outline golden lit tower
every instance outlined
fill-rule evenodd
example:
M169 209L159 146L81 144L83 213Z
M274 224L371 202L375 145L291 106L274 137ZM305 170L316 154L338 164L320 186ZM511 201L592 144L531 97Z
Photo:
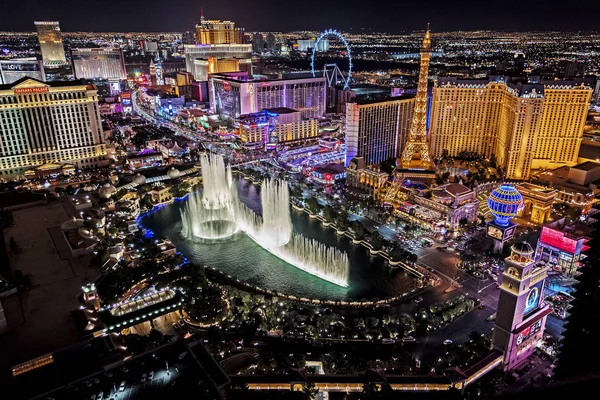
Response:
M431 50L431 40L429 27L429 23L427 29L420 52L420 67L418 87L410 132L398 166L404 168L434 169L434 165L430 158L427 140L426 124L428 95L427 96L428 74Z

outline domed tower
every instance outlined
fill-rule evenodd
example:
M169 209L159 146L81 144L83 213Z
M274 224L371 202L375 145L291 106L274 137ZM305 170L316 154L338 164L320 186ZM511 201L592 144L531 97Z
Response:
M502 275L495 326L493 332L492 347L503 352L505 369L511 370L532 354L537 345L543 338L543 334L546 318L551 309L543 301L544 284L547 274L547 267L540 264L534 259L534 251L531 245L525 241L512 246L510 256L505 259L505 268Z
M494 246L493 251L496 253L502 253L504 241L505 242L513 237L516 226L510 219L516 216L523 204L523 200L521 195L515 187L510 185L502 185L490 193L488 200L488 205L491 212L495 219L488 223L487 235L494 240Z
M146 177L144 176L139 173L137 173L133 180L133 183L137 186L138 186L146 184Z
M167 173L168 177L171 179L176 179L180 177L180 171L172 167Z

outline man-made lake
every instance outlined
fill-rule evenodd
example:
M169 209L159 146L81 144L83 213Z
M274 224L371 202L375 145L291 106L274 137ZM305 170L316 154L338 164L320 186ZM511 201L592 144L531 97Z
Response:
M187 200L172 203L146 215L139 220L140 226L153 232L156 238L164 237L169 238L183 255L195 264L212 266L234 277L251 284L294 296L328 300L347 299L356 300L393 297L411 290L417 286L416 279L401 269L391 269L384 259L370 255L368 250L362 246L353 245L350 239L337 234L334 229L322 226L320 221L309 218L306 213L292 210L292 219L294 230L306 237L315 239L329 246L333 246L347 253L350 263L349 288L344 288L320 279L291 265L272 255L242 233L233 241L217 243L200 243L185 239L181 234L181 225L180 209ZM239 197L243 202L257 213L261 214L260 195L260 187L252 184L246 180L241 179L236 181Z

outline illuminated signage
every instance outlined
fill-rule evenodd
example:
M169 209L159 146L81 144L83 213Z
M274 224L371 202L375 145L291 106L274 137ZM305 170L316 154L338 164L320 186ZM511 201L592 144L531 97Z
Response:
M30 87L26 88L18 88L14 89L14 93L17 94L39 93L46 93L50 90L49 89L48 87Z
M542 319L541 319L537 321L532 325L520 332L516 340L516 345L518 346L531 337L541 329L542 325Z
M546 227L543 227L539 240L543 243L554 247L572 254L577 251L577 246L578 242L577 240L566 237L563 232Z
M503 236L503 234L502 230L501 230L496 227L490 225L489 227L488 225L488 233L487 231L488 236L489 236L495 239L502 240Z
M526 300L524 311L524 315L526 315L537 309L540 302L541 295L543 290L542 285L543 281L537 284L529 290Z
M22 71L35 72L40 71L40 69L38 63L18 63L0 62L0 69L3 71Z
M492 238L503 242L513 238L516 227L514 226L504 227L500 227L489 223L487 230L487 235Z
M226 91L230 91L231 89L231 85L227 82L223 82L223 89Z

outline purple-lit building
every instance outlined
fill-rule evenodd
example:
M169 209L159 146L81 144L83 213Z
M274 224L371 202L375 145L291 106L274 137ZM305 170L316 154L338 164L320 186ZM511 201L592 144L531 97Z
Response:
M542 341L547 315L551 312L551 308L544 302L544 285L547 275L547 267L534 259L534 250L526 241L512 245L510 256L505 259L505 268L502 276L495 324L492 339L492 348L504 352L504 370L512 370L529 357L535 349L537 344Z
M239 125L240 139L245 143L264 143L266 149L272 149L276 148L278 143L299 142L318 136L319 130L318 119L302 118L300 111L294 109L283 107L265 109L260 112L242 115L235 122Z

